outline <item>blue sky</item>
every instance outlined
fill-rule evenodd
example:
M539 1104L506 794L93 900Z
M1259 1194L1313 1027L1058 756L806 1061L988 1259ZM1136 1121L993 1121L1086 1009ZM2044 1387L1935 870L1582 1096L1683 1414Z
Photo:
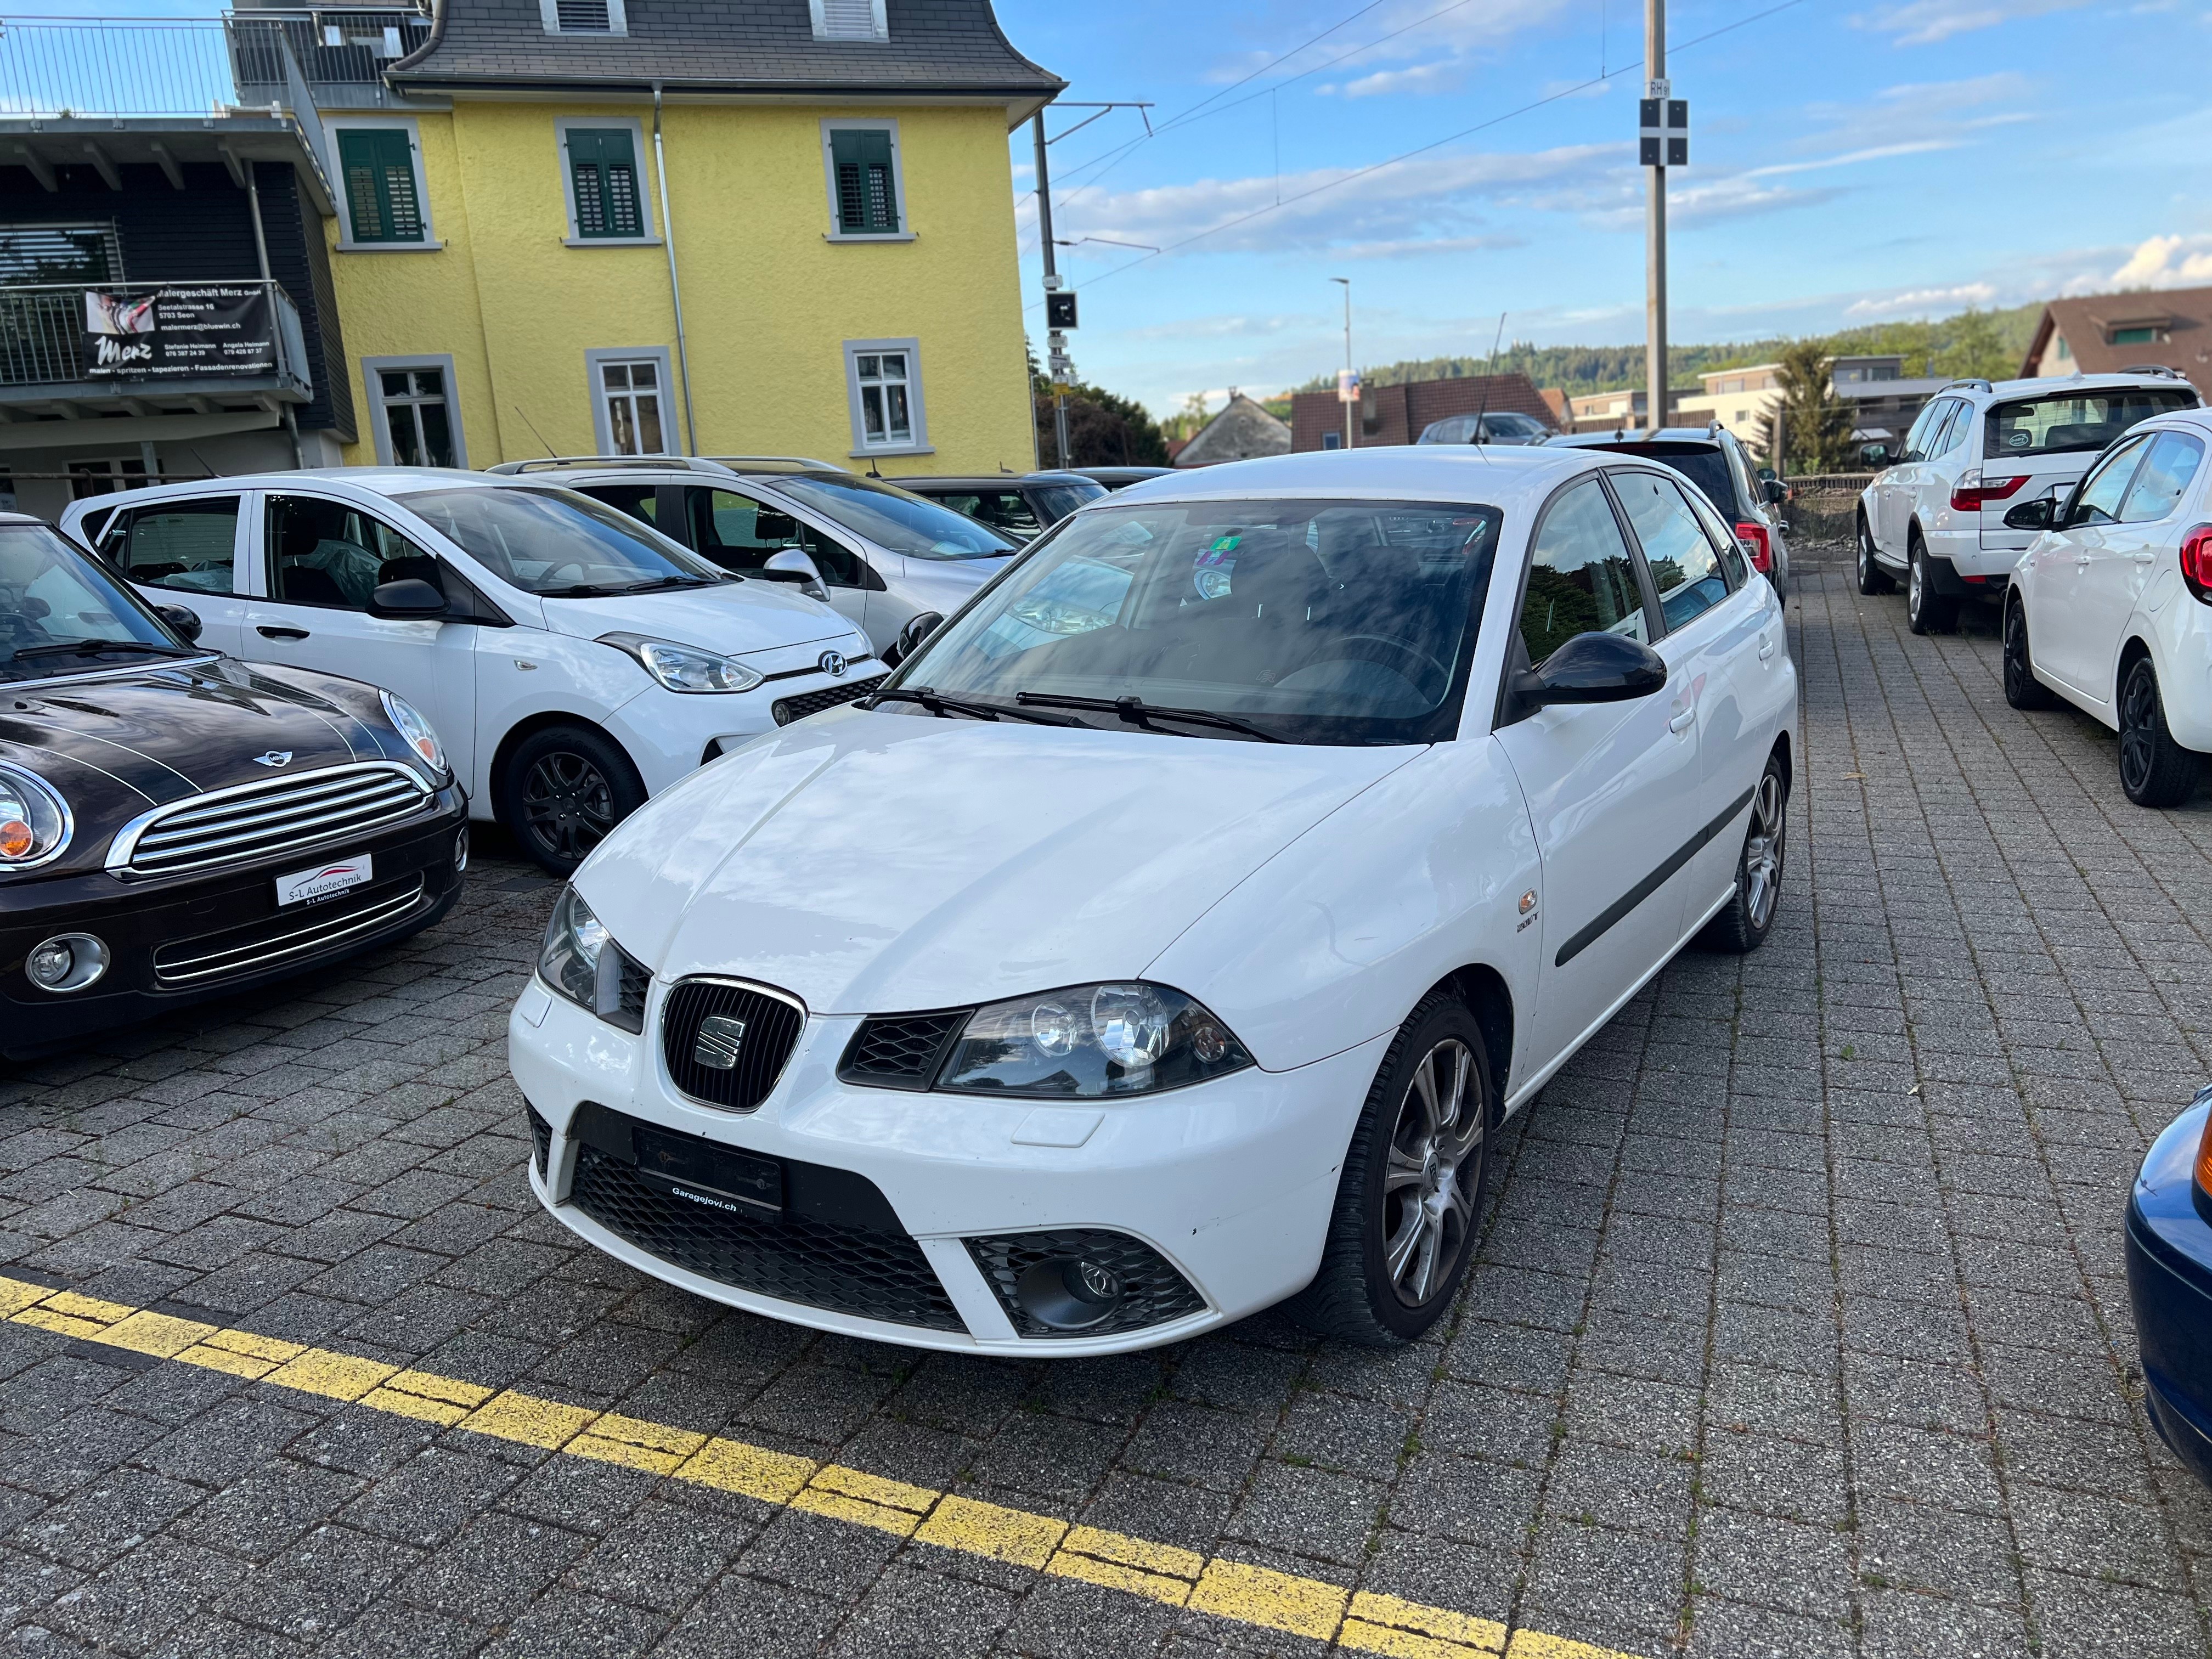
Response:
M1084 325L1072 345L1080 374L1170 413L1191 392L1272 392L1337 367L1342 356L1340 275L1353 281L1355 355L1361 362L1488 350L1504 311L1507 337L1550 343L1634 343L1644 335L1643 176L1632 163L1642 49L1642 0L1305 0L1210 6L1185 0L997 0L1000 21L1020 50L1071 81L1069 100L1150 99L1157 137L1121 111L1051 147L1057 238L1108 238L1170 250L1153 258L1097 240L1060 251L1063 275L1081 291ZM1669 76L1692 108L1694 166L1672 175L1672 337L1678 341L1746 339L2125 286L2212 284L2212 115L2202 73L2212 53L2209 0L1672 0ZM1033 201L1020 215L1030 324L1042 345ZM1012 145L1018 190L1035 188L1026 128ZM1090 112L1068 110L1047 118L1055 133Z

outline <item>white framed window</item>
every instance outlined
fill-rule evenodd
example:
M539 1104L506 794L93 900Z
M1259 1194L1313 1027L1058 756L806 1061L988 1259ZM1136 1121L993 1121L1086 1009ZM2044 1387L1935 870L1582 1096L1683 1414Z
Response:
M915 240L908 210L898 121L886 118L831 118L820 121L830 227L825 237L831 241L905 241Z
M927 437L918 340L908 338L847 341L843 347L855 457L886 454L933 453Z
M814 38L830 40L881 41L889 39L884 0L808 0Z
M570 34L623 35L627 33L625 0L539 0L542 23L548 34Z
M364 357L362 363L364 384L374 414L371 427L379 465L468 467L455 381L454 360L450 354L420 354L413 356Z
M568 246L657 246L645 159L647 153L641 123L632 118L558 118L555 122L568 222L566 241Z
M674 453L678 447L670 355L665 346L630 349L594 349L585 352L586 374L592 402L595 438L599 453L611 455Z
M410 116L325 117L337 155L343 234L337 250L343 252L416 252L441 250L445 244L434 239L417 121Z

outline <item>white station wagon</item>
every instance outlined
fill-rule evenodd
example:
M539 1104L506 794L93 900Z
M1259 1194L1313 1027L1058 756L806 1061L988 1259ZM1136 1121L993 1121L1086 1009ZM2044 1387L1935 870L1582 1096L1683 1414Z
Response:
M1449 1307L1478 1235L1496 1129L1692 937L1748 951L1774 922L1798 702L1780 604L1701 494L1655 464L1583 450L1427 447L1272 458L1153 480L1085 507L1032 545L866 700L744 746L646 805L575 872L510 1023L510 1065L529 1105L533 1189L562 1223L611 1255L696 1294L795 1322L923 1347L1079 1355L1172 1341L1282 1301L1320 1332L1379 1346L1418 1336Z

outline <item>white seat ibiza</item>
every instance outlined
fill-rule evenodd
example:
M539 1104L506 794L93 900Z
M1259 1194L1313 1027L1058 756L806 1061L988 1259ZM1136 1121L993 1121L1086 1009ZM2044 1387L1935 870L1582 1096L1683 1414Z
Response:
M1414 1338L1443 1313L1468 1268L1498 1127L1693 935L1748 951L1773 925L1796 727L1796 684L1779 602L1699 493L1650 462L1585 451L1428 447L1266 459L1155 480L1085 508L1041 539L933 635L871 699L756 741L647 803L575 872L510 1025L511 1066L529 1104L532 1186L556 1218L611 1255L699 1295L795 1322L923 1347L1075 1355L1170 1342L1279 1302L1318 1331L1376 1345Z

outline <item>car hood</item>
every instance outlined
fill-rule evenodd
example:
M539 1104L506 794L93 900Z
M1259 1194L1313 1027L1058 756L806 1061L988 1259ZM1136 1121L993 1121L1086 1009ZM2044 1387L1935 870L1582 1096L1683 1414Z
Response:
M1276 745L1097 730L983 723L846 709L756 742L654 798L607 838L577 875L576 887L619 943L665 977L728 973L787 988L819 1013L859 1013L958 1006L1092 980L1136 977L1179 933L1253 871L1324 817L1422 751L1419 749Z
M544 599L544 610L548 629L582 638L595 638L611 631L630 632L734 655L849 635L855 631L850 623L829 606L807 598L791 585L754 579L703 588L579 599Z

